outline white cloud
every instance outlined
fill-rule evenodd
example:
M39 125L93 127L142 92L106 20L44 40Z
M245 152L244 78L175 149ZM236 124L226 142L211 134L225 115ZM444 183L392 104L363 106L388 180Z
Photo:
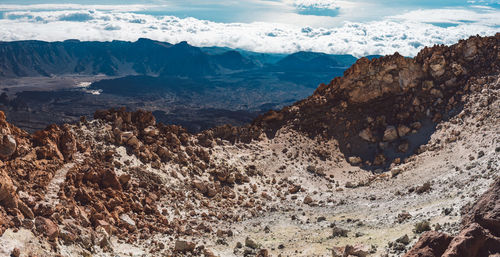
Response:
M463 23L472 22L479 23L483 25L491 26L500 25L500 12L493 9L487 9L481 8L485 10L463 9L447 9L425 10L417 10L408 12L400 15L393 16L389 17L405 21L412 20L410 21L433 23L455 23L459 24Z
M362 23L346 22L338 27L332 28L300 26L288 24L263 22L245 23L219 23L191 18L180 18L172 16L158 17L127 12L75 10L67 11L13 11L5 14L10 19L0 19L1 30L0 41L27 40L33 39L49 41L58 41L72 39L105 41L118 40L134 41L142 37L173 43L184 41L196 46L223 46L261 52L272 52L289 53L304 50L340 54L352 54L358 56L373 54L391 54L397 51L403 55L410 56L415 55L422 47L437 44L452 44L471 35L494 35L498 30L500 13L498 11L476 12L472 10L455 12L444 10L416 11L376 21ZM433 26L430 22L453 22L457 22L456 26L446 27ZM471 22L461 22L452 16L455 14L462 18ZM60 17L73 17L74 19L62 19ZM430 15L432 19L421 19Z
M320 1L308 0L295 0L293 4L299 8L307 8L311 7L315 8L334 9L336 9L340 7L336 0L324 0Z
M147 5L141 4L119 5L92 5L70 4L38 4L26 5L4 4L0 4L0 11L30 10L34 11L39 10L80 10L84 9L93 10L102 10L125 11L138 11L145 10L153 8L169 6L164 4L160 5Z
M352 3L347 1L337 0L293 0L293 5L297 7L298 8L308 8L329 9L335 9L343 7L351 6L354 4Z

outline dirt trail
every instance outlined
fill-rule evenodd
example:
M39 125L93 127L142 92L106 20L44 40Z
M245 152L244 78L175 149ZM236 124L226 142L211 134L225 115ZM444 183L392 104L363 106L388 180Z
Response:
M60 187L64 182L66 178L66 176L69 170L75 166L75 165L74 161L73 163L68 163L66 164L61 168L55 172L54 176L47 187L47 188L44 201L51 204L55 205L59 203L58 192L60 191Z

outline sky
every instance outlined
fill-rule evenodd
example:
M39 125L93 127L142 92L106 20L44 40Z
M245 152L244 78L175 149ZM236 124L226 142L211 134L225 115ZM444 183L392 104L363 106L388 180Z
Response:
M302 51L310 51L360 56L374 54L391 54L395 52L408 56L414 56L422 47L437 44L452 44L461 39L474 35L493 35L500 30L500 0L217 0L92 0L88 1L76 0L63 1L57 0L0 0L0 41L29 40L59 41L70 39L101 41L121 40L134 41L141 37L173 43L184 41L196 46L221 46L260 52L287 53Z

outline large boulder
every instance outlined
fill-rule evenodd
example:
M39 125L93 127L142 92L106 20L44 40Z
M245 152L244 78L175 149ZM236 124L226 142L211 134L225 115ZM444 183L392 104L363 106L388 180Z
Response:
M498 237L500 236L500 177L498 177L488 191L486 191L470 210L467 215L463 218L462 223L465 227L466 226L473 223L477 223L484 228L489 230L493 234Z
M448 248L442 256L451 257L472 257L491 256L489 254L500 253L500 238L490 233L490 231L482 227L476 223L472 223L461 231L451 242Z
M43 217L37 217L35 220L35 227L37 232L44 235L45 236L50 240L55 240L59 235L59 229L57 225L51 220Z
M190 252L194 251L195 247L196 247L195 243L182 240L178 240L175 242L174 251L179 252Z
M3 135L0 139L0 158L2 158L4 159L9 157L16 152L17 144L15 138L11 135Z
M393 126L387 126L384 132L383 141L393 141L397 139L398 138L398 134L396 128Z
M72 131L70 130L68 125L64 126L63 131L60 136L59 139L59 148L66 161L72 159L74 154L77 150L77 146L75 137Z
M404 257L441 257L448 247L452 239L452 237L444 233L433 231L430 231L423 233L420 239L415 245Z
M9 209L10 208L17 208L17 202L18 196L17 198L16 190L13 184L11 179L5 171L1 170L0 173L0 205L1 205Z

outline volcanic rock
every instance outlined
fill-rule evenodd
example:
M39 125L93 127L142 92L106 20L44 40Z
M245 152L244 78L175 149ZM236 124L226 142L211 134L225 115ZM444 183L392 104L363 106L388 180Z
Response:
M384 132L383 139L383 141L393 141L397 139L398 138L398 134L396 128L393 126L387 126Z
M7 174L5 171L1 170L0 173L0 204L8 208L17 208L17 195L11 179Z
M17 144L15 138L11 135L3 135L0 142L0 158L5 159L9 157L16 152Z
M397 131L399 136L402 137L406 136L411 130L410 128L404 125L400 125L399 127L398 125Z
M370 129L371 128L367 128L363 130L359 133L359 135L360 137L365 140L369 142L374 142L376 141Z
M453 238L443 256L449 257L470 256L472 257L487 256L494 253L500 253L500 237L495 236L488 230L482 227L476 223L472 223L460 232L460 234Z
M175 243L175 245L174 250L178 252L190 252L194 251L195 247L196 247L195 243L190 242L182 240L177 240Z
M47 237L48 237L49 240L55 240L59 235L59 229L57 225L51 220L43 217L36 217L35 222L36 231L42 234Z
M259 248L259 246L254 240L249 237L248 236L245 240L245 246L249 247L250 248L255 249Z
M405 257L439 257L443 255L451 241L452 237L446 234L434 231L429 231L424 233L423 233L420 239L413 247L409 252L405 254Z

